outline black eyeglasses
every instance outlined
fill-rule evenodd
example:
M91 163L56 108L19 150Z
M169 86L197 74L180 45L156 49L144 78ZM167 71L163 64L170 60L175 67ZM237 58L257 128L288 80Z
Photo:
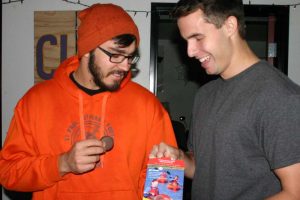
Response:
M97 47L108 56L109 56L110 60L110 62L115 63L121 63L126 59L128 59L128 63L131 64L136 64L138 61L140 57L137 55L133 55L127 56L120 54L115 54L111 53L104 49L100 47Z

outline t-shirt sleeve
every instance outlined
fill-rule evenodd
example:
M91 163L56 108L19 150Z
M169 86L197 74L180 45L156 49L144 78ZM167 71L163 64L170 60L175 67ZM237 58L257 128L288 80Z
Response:
M280 97L269 103L267 108L264 112L262 116L262 131L263 143L262 143L264 151L272 169L275 169L291 165L300 162L300 95L289 95Z

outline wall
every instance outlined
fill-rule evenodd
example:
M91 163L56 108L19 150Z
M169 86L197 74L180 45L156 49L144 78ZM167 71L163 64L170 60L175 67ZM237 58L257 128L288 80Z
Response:
M86 7L65 2L61 0L24 0L23 4L19 3L3 4L2 7L2 108L2 141L4 141L10 120L12 116L13 109L19 98L33 85L34 77L34 46L33 13L36 10L80 10ZM141 41L140 52L142 57L137 67L140 69L140 73L134 80L147 88L150 88L149 72L150 54L150 13L147 17L145 13L130 13L137 24L139 28L141 36ZM299 53L300 51L300 27L298 23L300 18L300 5L295 9L291 7L290 12L290 25L289 48L289 77L300 85L300 69L299 65L300 61ZM127 10L151 11L151 2L174 3L178 0L109 0L105 1L87 0L81 0L81 2L88 5L104 2L115 3L123 7ZM272 0L251 0L251 4L292 4L300 1L298 0ZM7 196L3 195L3 200L8 200ZM8 0L4 0L1 2L8 2ZM244 1L244 3L249 3L249 1Z

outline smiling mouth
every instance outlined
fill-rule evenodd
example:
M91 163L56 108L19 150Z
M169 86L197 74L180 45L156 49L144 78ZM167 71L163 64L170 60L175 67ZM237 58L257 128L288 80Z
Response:
M117 78L121 79L126 76L126 72L120 71L114 71L112 72L111 72L107 75L111 75Z
M201 58L198 60L202 63L210 60L210 56L206 56Z

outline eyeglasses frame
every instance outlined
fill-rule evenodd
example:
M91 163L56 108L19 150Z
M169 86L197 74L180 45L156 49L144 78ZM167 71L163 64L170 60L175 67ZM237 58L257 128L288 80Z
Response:
M138 55L134 55L126 56L122 54L115 54L108 51L99 46L98 47L99 49L109 57L110 62L118 64L123 62L126 58L128 61L128 63L132 65L137 63L140 57ZM114 56L122 56L123 58L120 62L112 61L112 57ZM129 59L131 59L131 62L129 62Z

